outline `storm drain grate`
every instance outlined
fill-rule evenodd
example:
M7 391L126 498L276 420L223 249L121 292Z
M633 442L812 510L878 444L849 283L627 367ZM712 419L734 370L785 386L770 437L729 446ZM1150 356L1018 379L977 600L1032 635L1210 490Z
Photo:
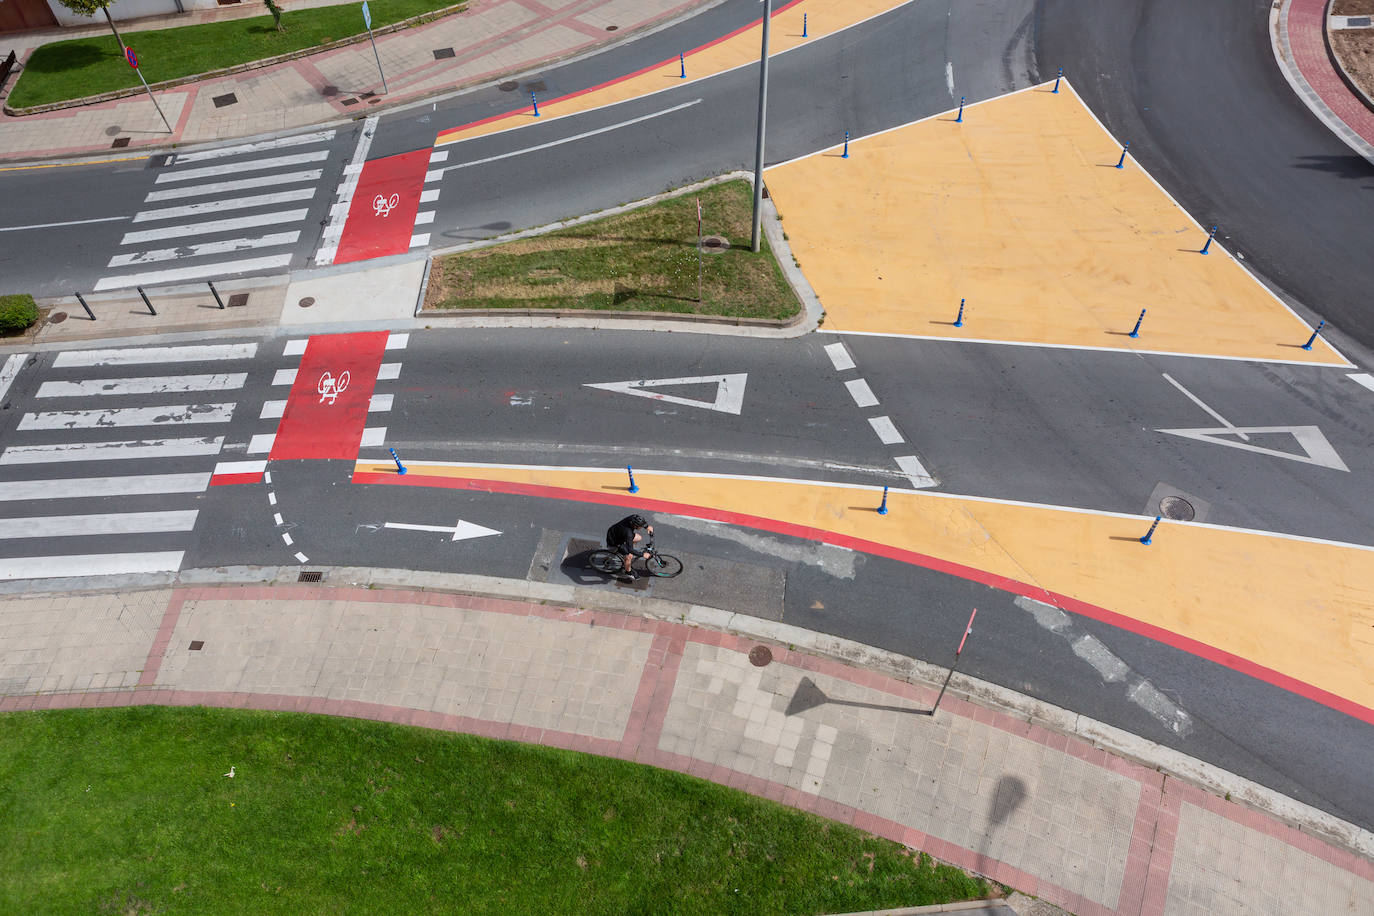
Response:
M323 573L320 571L300 571L298 578L298 582L321 582Z
M359 100L355 98L342 99L341 104L345 106L350 106L358 104Z
M432 51L435 60L456 58L455 50L451 47L447 48L435 49Z
M231 92L229 93L213 97L212 102L216 108L221 108L236 104L238 100L236 94Z
M189 651L198 651L202 649L204 645L204 640L192 640L189 645Z
M230 296L227 302L227 307L232 308L245 306L248 302L249 294L245 293L235 293Z
M121 137L114 140L111 148L119 149L127 147L132 139L128 137Z

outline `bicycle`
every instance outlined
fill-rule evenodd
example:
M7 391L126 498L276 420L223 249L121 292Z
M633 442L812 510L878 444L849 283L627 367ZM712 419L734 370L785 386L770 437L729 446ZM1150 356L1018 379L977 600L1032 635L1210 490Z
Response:
M673 556L657 552L654 548L653 541L649 540L644 547L643 557L632 559L632 566L635 559L642 559L644 569L649 575L662 578L674 578L683 571L683 564L681 560ZM608 575L618 575L624 572L623 558L617 551L607 548L601 548L593 551L588 558L589 566Z

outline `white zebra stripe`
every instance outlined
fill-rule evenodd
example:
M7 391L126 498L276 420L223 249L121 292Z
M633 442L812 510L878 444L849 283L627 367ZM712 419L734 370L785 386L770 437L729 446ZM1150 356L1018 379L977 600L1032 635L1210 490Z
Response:
M70 397L100 395L116 396L120 395L166 393L211 390L229 390L243 388L248 373L230 373L111 379L88 379L76 381L51 381L42 383L36 397Z
M169 166L173 167L185 163L193 163L227 157L328 141L336 135L334 129L312 133L220 148L175 153Z
M229 422L235 405L231 403L213 403L215 404L182 405L25 413L18 426L18 430L52 430L164 425L169 424L200 424Z
M199 510L182 510L78 515L48 516L7 519L7 524L0 527L0 539L153 533L160 533L193 530Z
M160 249L115 256L107 266L113 268L184 258L227 253L252 249L294 244L301 234L297 231L270 234L256 238L244 238L225 240L166 249Z
M165 172L157 177L155 183L159 184L179 182L209 177L218 177L234 172L258 171L298 165L326 160L329 155L329 150L323 150L305 153L251 160L236 163Z
M79 368L105 366L251 359L256 355L257 343L170 347L99 349L66 351L59 354L54 361L54 368Z
M322 168L295 172L265 175L251 178L205 184L150 192L145 198L145 203L149 203L215 194L224 194L264 187L269 187L308 181L318 181L322 175Z
M204 493L212 476L208 473L190 473L107 477L71 478L0 482L0 501L17 501L47 499L76 499L180 493Z
M293 254L288 253L263 257L219 262L191 267L175 268L116 277L107 277L96 282L92 288L96 291L131 288L135 286L173 283L185 280L285 267L290 264Z
M308 213L307 208L256 215L137 231L126 233L120 241L121 246L174 238L179 239L189 236L242 230L302 221Z
M224 437L189 437L183 438L13 446L6 448L0 456L0 465L35 464L99 460L157 459L214 455L222 450Z
M271 206L312 199L316 192L317 188L302 188L285 191L188 204L180 206L140 211L134 215L132 222L139 223L175 218L194 217L208 213L216 213L229 210Z
M96 554L60 556L21 557L0 561L0 580L13 580L43 578L59 578L158 572L173 572L180 569L184 551L170 551L164 552Z

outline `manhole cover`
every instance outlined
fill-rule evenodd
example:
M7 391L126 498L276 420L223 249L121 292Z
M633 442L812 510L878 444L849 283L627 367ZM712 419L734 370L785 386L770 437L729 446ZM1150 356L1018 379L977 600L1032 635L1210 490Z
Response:
M763 667L768 665L772 660L772 652L767 646L758 645L751 649L748 655L749 660L755 667Z
M611 24L605 27L605 30L609 32L614 31L618 29L618 25Z
M49 315L48 323L53 324L57 324L66 320L68 316L66 312L56 312Z
M708 253L720 253L730 248L730 242L724 237L712 235L704 237L701 241L702 250Z
M312 297L303 297L298 304L300 308L308 308L314 305L316 300Z
M1166 519L1181 521L1192 521L1195 516L1195 510L1191 503L1179 496L1167 496L1160 500L1160 514Z
M511 80L509 81L505 81L498 84L498 89L503 92L509 92L514 91L520 87L518 81Z

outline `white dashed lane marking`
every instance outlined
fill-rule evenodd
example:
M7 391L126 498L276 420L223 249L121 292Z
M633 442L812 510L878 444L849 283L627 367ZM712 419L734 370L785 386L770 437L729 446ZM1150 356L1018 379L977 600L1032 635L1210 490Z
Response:
M877 405L879 402L866 381L862 378L846 382L846 387L849 391L857 406L863 408Z

